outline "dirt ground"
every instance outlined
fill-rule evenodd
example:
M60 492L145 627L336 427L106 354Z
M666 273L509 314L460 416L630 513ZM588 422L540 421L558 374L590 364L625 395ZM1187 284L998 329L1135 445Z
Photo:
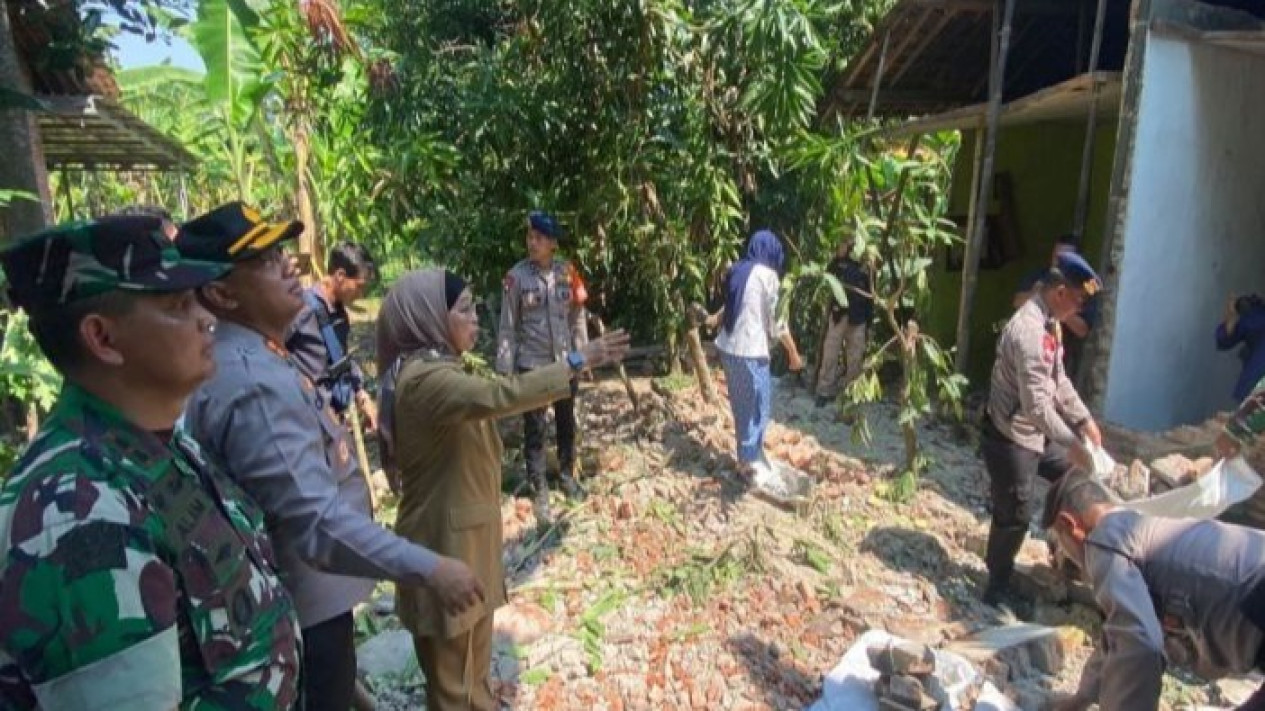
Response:
M852 442L851 427L837 422L832 408L816 409L808 392L787 380L776 386L774 423L767 440L768 453L811 474L817 483L810 503L793 512L756 497L734 474L732 430L726 402L708 405L690 379L634 379L642 411L637 415L617 378L584 387L582 461L591 495L583 504L565 509L564 525L543 533L536 528L528 501L507 495L503 506L510 605L497 614L494 688L505 709L801 709L821 695L822 680L859 634L874 627L934 645L1004 621L977 598L985 574L980 556L987 531L986 482L967 427L932 422L920 427L920 443L932 463L911 501L897 504L880 495L903 453L893 408L880 404L866 411L873 438L865 447ZM1064 628L1069 653L1059 676L995 680L1030 706L1048 689L1072 690L1098 630L1099 614L1088 606L1065 604L1037 606L1035 621ZM418 708L422 686L414 666L371 680L383 708ZM1169 679L1164 708L1183 708L1217 699L1215 688ZM362 635L392 629L388 587L374 612L362 614ZM522 469L513 442L517 421L507 423L507 477ZM1043 561L1047 554L1041 541L1029 541L1020 560Z

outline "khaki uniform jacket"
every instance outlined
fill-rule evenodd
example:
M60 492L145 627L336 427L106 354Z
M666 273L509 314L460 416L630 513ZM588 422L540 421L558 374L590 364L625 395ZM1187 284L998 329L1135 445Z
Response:
M1039 294L1029 299L1009 320L998 342L991 378L987 411L993 423L1001 433L1020 446L1039 453L1044 450L1046 437L1069 448L1078 442L1074 429L1090 418L1090 414L1066 374L1062 362L1061 330Z
M1219 522L1160 518L1122 510L1106 514L1087 538L1086 575L1105 617L1102 641L1083 672L1079 692L1086 700L1096 700L1102 709L1114 711L1152 711L1158 707L1165 664L1185 667L1209 680L1246 672L1256 667L1265 632L1244 613L1254 609L1251 594L1265 578L1265 533Z
M588 341L583 304L578 303L572 289L572 267L569 262L554 259L552 269L544 270L529 260L523 260L514 266L505 276L498 335L497 372L507 375L563 360L569 351L581 349Z
M396 392L394 425L402 490L396 532L438 553L458 559L469 565L484 587L486 602L458 616L446 615L429 590L397 585L397 611L403 624L415 635L452 637L467 630L506 602L500 508L503 446L494 419L535 409L570 395L571 370L564 361L522 375L491 379L465 373L457 361L431 353L412 358L400 371Z

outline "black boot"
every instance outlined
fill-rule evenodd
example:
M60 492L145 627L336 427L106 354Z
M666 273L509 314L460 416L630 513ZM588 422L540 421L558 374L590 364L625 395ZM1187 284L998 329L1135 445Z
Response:
M573 471L573 466L566 462L560 467L559 478L560 487L569 500L576 501L582 501L587 497L587 492L574 476Z
M544 473L532 473L528 475L533 491L533 511L539 528L551 524L551 515L549 497L549 491Z
M1000 526L994 525L990 528L985 561L989 574L989 579L982 600L987 604L994 605L1004 601L1010 594L1010 581L1014 568L1015 559L1026 537L1027 526Z

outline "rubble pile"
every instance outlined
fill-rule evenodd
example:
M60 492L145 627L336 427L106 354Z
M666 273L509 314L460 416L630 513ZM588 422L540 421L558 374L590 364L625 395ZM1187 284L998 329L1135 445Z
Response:
M940 707L941 701L931 695L927 690L934 688L938 683L934 676L935 670L935 660L930 648L926 645L913 643L896 643L878 647L872 647L868 651L871 666L881 674L874 688L882 711L929 711Z

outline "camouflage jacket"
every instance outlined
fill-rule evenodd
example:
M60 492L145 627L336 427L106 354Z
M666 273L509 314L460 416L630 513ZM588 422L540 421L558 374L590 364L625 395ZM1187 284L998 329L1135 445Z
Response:
M54 410L0 492L0 707L59 709L284 709L295 705L298 692L299 629L292 602L279 581L260 511L233 483L206 462L193 442L178 430L167 441L126 421L116 409L69 383Z
M529 260L520 261L505 275L498 334L496 372L507 375L560 361L572 350L582 348L588 341L583 303L575 292L573 267L570 262L554 259L552 269L544 270Z
M1258 435L1265 431L1265 379L1257 383L1252 393L1245 399L1231 416L1225 426L1225 432L1242 446L1251 446Z

